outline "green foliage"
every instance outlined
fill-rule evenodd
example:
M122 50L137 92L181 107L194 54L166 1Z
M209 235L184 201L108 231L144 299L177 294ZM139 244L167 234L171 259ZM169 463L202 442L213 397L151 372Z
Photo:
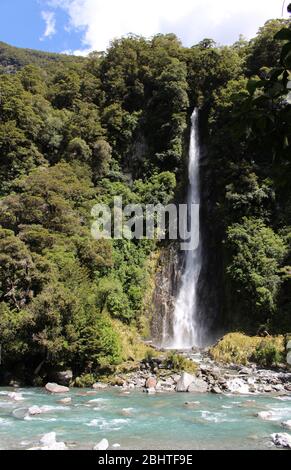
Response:
M251 358L251 360L264 367L269 367L276 366L279 364L284 362L285 358L283 352L277 348L275 344L271 344L270 342L262 340L262 341L256 348Z
M34 281L37 270L31 254L25 244L18 238L17 238L11 230L0 229L0 297L1 301L5 301L13 308L19 310L27 303L34 293Z
M0 43L0 254L0 339L4 367L14 368L21 360L27 369L35 368L44 361L44 367L57 366L72 367L79 385L90 385L100 373L113 373L123 360L142 359L147 349L137 336L135 325L149 324L144 307L145 298L149 302L153 288L149 273L149 260L158 245L151 240L93 240L90 233L90 211L96 202L112 205L115 196L122 196L124 204L169 204L184 197L188 146L188 118L194 106L201 106L201 142L204 150L201 177L207 203L203 207L203 222L208 231L208 240L218 253L211 266L223 274L217 281L222 292L222 307L229 322L246 326L252 333L261 325L278 333L290 327L291 203L290 178L291 107L287 97L290 74L290 20L272 20L261 28L256 38L249 42L242 38L232 46L224 47L207 38L190 48L185 48L174 34L157 35L150 39L132 36L113 41L106 54L92 53L87 59L19 49ZM262 365L279 362L273 345L254 342L250 349ZM169 360L173 368L194 372L192 363L186 363L182 356L172 354ZM237 345L224 353L230 358L250 359Z
M178 373L185 372L192 373L192 374L197 372L197 366L194 362L182 355L172 351L170 352L169 352L165 361L165 368L169 368L173 371Z
M270 366L275 365L282 360L284 352L284 340L283 336L262 338L257 336L250 337L240 333L230 333L225 336L215 345L211 348L210 353L214 360L221 362L247 365L248 363L252 361L262 366Z
M0 302L0 325L1 337L0 341L1 349L1 361L8 364L16 360L21 360L29 353L28 336L32 322L31 314L25 310L11 309L6 302Z
M229 227L227 234L227 242L231 257L227 270L227 273L233 284L236 293L242 302L242 308L246 310L252 322L268 322L270 318L276 311L276 299L280 282L280 278L278 274L279 266L283 259L286 252L286 247L282 239L277 235L259 219L249 218L244 217L241 224L235 224Z
M250 75L255 75L259 73L262 68L273 68L279 64L281 53L281 44L275 39L275 35L285 26L288 26L289 22L290 21L281 19L279 20L269 20L264 26L260 28L257 37L252 40L250 44L249 53L247 60L248 71Z

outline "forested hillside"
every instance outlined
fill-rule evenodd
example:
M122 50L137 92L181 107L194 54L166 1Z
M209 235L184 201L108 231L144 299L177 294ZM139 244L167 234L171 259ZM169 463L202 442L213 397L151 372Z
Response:
M221 294L221 327L256 333L261 327L274 334L291 330L291 105L286 100L291 61L291 36L290 21L272 20L262 27L256 38L249 42L242 38L231 47L218 46L209 38L190 48L185 48L174 35L158 35L149 40L134 36L114 41L106 54L93 53L85 59L21 50L0 44L0 333L2 374L10 372L41 381L48 367L71 367L80 384L92 383L97 374L110 372L123 362L140 358L148 352L138 337L149 337L150 317L148 313L160 245L151 240L93 240L90 231L92 206L100 202L112 205L114 195L122 195L124 203L166 203L182 201L185 195L189 121L193 107L199 106L201 117L201 135L204 151L204 173L205 211L211 243L218 251L217 271L223 273L217 287Z

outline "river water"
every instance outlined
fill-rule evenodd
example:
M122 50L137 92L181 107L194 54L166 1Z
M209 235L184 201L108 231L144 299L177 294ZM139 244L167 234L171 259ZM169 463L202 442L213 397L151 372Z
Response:
M242 395L232 395L226 396L210 394L195 395L188 393L179 393L150 395L136 391L125 393L119 389L94 392L87 390L73 389L67 394L63 396L50 395L41 388L28 388L18 390L24 400L16 401L7 395L12 389L0 387L0 449L27 449L39 445L39 440L45 433L56 432L58 441L65 441L70 449L90 449L103 438L108 439L110 445L120 444L119 449L163 450L230 449L274 449L271 443L270 434L277 432L286 432L281 426L281 421L291 420L291 396L286 397ZM46 412L40 415L24 417L26 409L34 405L45 408ZM259 411L273 411L272 421L265 421L255 416ZM59 400L65 396L70 396L73 401L68 405L59 404ZM185 401L198 402L190 407L185 405ZM23 419L13 417L13 412L17 415Z

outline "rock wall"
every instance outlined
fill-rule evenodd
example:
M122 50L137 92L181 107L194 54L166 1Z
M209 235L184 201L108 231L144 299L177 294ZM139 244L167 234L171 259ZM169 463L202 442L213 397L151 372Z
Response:
M179 245L176 243L162 250L158 264L155 280L155 288L152 301L153 302L154 312L151 324L151 333L154 344L159 345L166 341L167 337L172 335L172 320L175 300L183 266L183 259L179 252Z

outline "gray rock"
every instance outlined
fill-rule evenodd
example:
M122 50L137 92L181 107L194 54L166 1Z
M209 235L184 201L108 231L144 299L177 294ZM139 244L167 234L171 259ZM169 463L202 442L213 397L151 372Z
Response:
M136 381L136 387L139 388L143 388L145 383L145 379L141 378L137 378Z
M289 420L281 423L284 428L291 430L291 420Z
M239 372L239 375L250 375L252 373L252 369L247 367L243 367Z
M69 388L55 383L48 383L45 385L45 389L49 392L52 393L65 393L69 392Z
M36 405L34 405L29 408L28 409L28 414L32 416L38 415L43 413L43 410L39 407Z
M291 365L291 351L289 351L287 355L287 359L285 360L287 360L287 364L290 365Z
M95 390L101 389L105 389L108 388L108 385L100 382L96 382L98 383L93 384L92 388Z
M195 378L193 382L189 385L188 390L188 392L195 393L206 393L208 390L208 384L203 380L199 378Z
M171 377L174 382L175 383L177 384L181 378L181 375L179 374L175 374L171 376Z
M288 352L290 350L291 352L291 340L289 341L288 342L286 348Z
M176 391L179 392L187 392L190 385L194 382L195 378L194 376L188 373L184 372L183 372L181 377L177 383L176 387Z
M290 435L286 433L276 433L271 435L273 443L277 446L280 447L287 448L291 448L291 435Z
M256 416L263 420L272 420L274 417L274 413L271 411L264 411L257 413Z
M69 397L65 398L64 398L58 401L58 403L68 405L66 404L70 404L72 401L73 400Z
M222 394L222 390L216 385L215 387L214 385L211 389L211 393L216 394Z
M198 401L190 402L186 401L188 402L185 402L185 406L190 407L194 407L192 408L199 406L200 404L200 402Z
M40 440L41 447L37 447L28 449L29 450L67 450L67 445L63 442L57 442L56 439L56 434L55 432L51 432L44 435Z
M278 385L274 385L273 388L276 392L280 392L284 391L284 386L281 384L276 384Z
M93 450L107 450L109 446L109 443L107 439L102 439L100 442L93 447Z
M155 377L149 377L146 382L145 387L148 389L152 388L156 388L157 384L157 381Z

